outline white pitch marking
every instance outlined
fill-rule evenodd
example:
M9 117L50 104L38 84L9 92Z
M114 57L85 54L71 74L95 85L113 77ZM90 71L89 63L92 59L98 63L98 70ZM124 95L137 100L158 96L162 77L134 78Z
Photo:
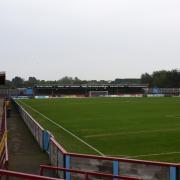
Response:
M167 115L164 117L169 118L180 118L180 115Z
M176 154L180 154L180 152L168 152L164 153L160 153L154 154L156 153L152 154L145 154L133 156L131 155L124 155L122 154L116 155L116 157L119 156L117 157L129 158L133 158L144 157L153 156L166 155ZM107 156L113 157L115 155L110 155L108 154Z
M68 133L78 140L86 145L90 148L92 149L102 156L105 156L102 152L98 150L83 140L76 135L65 128L59 124L55 122L51 119L46 116L37 110L23 102L19 100L17 101L19 101L23 104L28 107L35 112L39 114L52 123L62 129L66 132Z
M151 133L155 132L153 133L163 132L176 131L180 131L180 128L168 128L170 129L166 129L162 130L164 129L149 130L133 131L135 132L131 131L133 132L124 132L114 133L100 134L95 134L87 135L84 137L89 138L104 137L111 136L119 135L123 135L138 134L147 133Z
M134 156L129 156L127 157L134 158L140 157L153 156L166 155L176 154L180 154L180 152L166 152L168 153L163 153L151 154L147 154Z

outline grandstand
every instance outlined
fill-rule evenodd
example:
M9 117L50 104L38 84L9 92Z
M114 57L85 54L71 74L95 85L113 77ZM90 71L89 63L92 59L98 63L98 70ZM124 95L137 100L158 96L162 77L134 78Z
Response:
M88 92L93 92L98 91L107 92L106 95L108 92L108 95L114 95L133 94L143 94L144 91L143 88L147 88L147 85L145 84L106 84L102 85L54 85L44 86L36 85L34 88L34 94L37 95L44 95L55 96L72 95L85 96L89 96L90 93Z

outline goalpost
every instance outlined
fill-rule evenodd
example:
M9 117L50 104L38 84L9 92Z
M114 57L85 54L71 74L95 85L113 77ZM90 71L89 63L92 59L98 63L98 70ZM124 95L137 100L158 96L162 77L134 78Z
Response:
M108 91L89 91L89 97L101 97L108 96Z

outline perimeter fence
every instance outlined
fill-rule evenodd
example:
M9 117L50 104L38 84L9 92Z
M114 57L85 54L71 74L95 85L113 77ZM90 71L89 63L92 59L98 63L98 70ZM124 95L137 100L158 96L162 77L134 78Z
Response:
M128 176L133 178L137 178L145 180L180 180L180 164L174 163L168 163L131 159L112 157L108 157L92 155L73 153L67 152L56 140L50 132L46 130L38 123L36 121L17 101L13 100L14 103L22 118L30 130L33 135L40 146L42 150L46 151L48 153L51 164L53 166L70 170L70 169L90 172L95 173L109 174L114 176ZM60 178L68 180L74 180L78 179L79 180L84 179L84 175L76 173L69 171L65 171L56 169L56 173ZM102 178L93 177L89 178L94 180L101 179L112 179L116 180L117 178L104 177Z

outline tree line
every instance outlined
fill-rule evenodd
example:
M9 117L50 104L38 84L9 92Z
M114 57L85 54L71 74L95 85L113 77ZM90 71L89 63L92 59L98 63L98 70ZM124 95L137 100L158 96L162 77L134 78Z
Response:
M36 85L79 85L86 84L90 85L97 84L140 84L146 84L150 87L169 88L180 88L180 71L176 70L166 71L167 70L164 70L160 71L155 71L151 74L147 73L142 74L140 78L124 78L126 79L121 78L117 78L114 80L109 81L105 80L82 80L77 77L73 78L73 77L66 76L58 80L51 81L47 80L40 80L35 77L30 77L26 80L18 76L16 76L11 80L6 80L6 84L5 84L4 88L23 88L32 87Z
M163 70L159 71L155 71L151 74L145 73L141 75L141 83L148 84L149 87L167 88L180 88L180 71L176 70L166 71L167 70Z
M141 80L139 79L134 78L124 79L120 79L118 78L114 80L109 81L105 80L82 80L77 77L73 78L73 77L66 76L58 80L40 80L35 77L30 77L26 80L18 76L17 76L10 80L6 80L6 85L3 87L8 88L23 88L32 87L36 85L80 85L85 84L90 85L101 84L99 85L106 84L122 84L126 83L130 84L132 83L136 83L136 84L141 82Z

